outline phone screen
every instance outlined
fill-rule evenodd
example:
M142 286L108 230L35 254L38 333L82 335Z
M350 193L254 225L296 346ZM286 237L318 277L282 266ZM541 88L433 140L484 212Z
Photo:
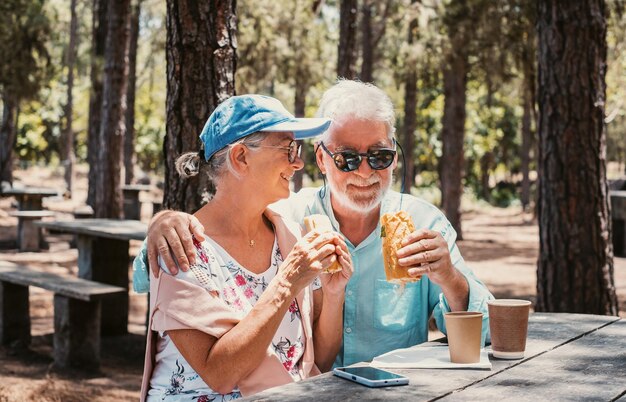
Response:
M371 367L347 367L345 368L336 369L345 372L349 374L357 376L371 380L382 380L399 379L404 377L396 374L375 368Z

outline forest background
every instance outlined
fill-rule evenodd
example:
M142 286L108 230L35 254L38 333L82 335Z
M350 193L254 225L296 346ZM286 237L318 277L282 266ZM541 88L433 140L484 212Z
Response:
M397 135L404 152L396 186L438 204L463 240L461 198L504 207L519 203L524 211L537 210L540 230L540 257L538 263L538 309L616 314L608 181L626 174L626 73L626 19L623 0L566 2L412 0L272 1L199 1L10 0L0 4L0 92L3 113L0 128L0 179L5 187L13 181L12 171L38 163L64 170L67 197L71 197L76 163L89 163L87 204L93 206L97 218L123 218L121 183L144 181L150 176L163 177L163 207L195 212L212 192L204 174L184 182L174 173L173 162L182 152L200 149L197 135L211 111L221 101L237 93L261 93L279 98L299 116L312 116L322 93L340 77L375 83L390 95L397 109ZM321 181L313 157L311 141L304 148L305 169L294 176L294 189ZM563 290L559 283L573 284Z

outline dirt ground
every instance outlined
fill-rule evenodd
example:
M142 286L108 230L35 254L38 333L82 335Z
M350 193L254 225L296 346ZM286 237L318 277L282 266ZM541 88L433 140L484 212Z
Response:
M138 400L143 365L146 301L145 296L131 292L130 300L129 335L102 338L102 365L98 373L56 369L52 364L52 336L53 328L52 293L38 289L31 289L30 305L33 341L28 350L10 346L0 347L0 402L32 400L46 401L123 400ZM480 279L484 281L496 297L514 297L535 301L536 263L538 252L538 228L530 215L522 213L519 208L502 209L487 207L477 207L464 213L464 240L459 242L460 249L467 262ZM25 262L47 271L76 275L77 250L69 247L70 237L61 235L47 236L50 245L48 250L36 253L18 253L15 249L15 241L17 220L7 214L16 207L12 198L0 198L0 259L13 262ZM73 201L60 198L47 199L44 204L47 208L58 212L57 218L70 218L72 210L84 202L86 195L85 168L79 171ZM16 171L16 181L30 185L62 187L60 173L40 168L32 168L27 171ZM615 258L615 279L621 316L626 318L626 258ZM150 215L149 204L145 202L141 218L147 222ZM132 241L131 256L136 255L140 242ZM158 194L144 194L142 200L147 201Z

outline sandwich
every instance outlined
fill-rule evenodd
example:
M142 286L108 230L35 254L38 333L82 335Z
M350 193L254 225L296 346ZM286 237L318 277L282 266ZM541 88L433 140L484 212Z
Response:
M415 230L411 217L404 211L399 211L385 214L381 217L381 227L382 249L385 273L388 282L399 284L404 284L408 282L415 282L419 281L421 277L413 277L409 276L407 268L399 265L396 253L402 247L401 242L407 235Z
M325 215L319 214L314 214L304 218L304 222L307 233L313 230L316 230L322 233L327 232L331 232L334 230L331 223L329 218ZM342 268L338 261L335 262L321 272L328 273L333 273L338 272L342 270Z

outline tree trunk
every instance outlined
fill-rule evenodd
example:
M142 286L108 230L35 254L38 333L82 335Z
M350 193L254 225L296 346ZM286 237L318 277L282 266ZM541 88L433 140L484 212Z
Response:
M522 138L521 145L521 162L522 178L521 193L520 197L522 205L524 211L528 211L530 203L530 179L529 175L530 169L530 157L532 137L531 126L532 114L531 112L532 104L530 92L525 82L523 86L523 112L521 133ZM523 79L527 82L527 77Z
M4 182L13 183L12 169L13 165L13 150L15 146L17 131L17 102L14 101L11 96L5 94L3 97L3 109L2 120L0 124L0 182Z
M443 147L442 154L439 164L443 211L456 231L458 239L462 239L461 216L461 196L463 191L462 180L464 173L464 127L466 115L465 105L466 101L466 88L468 68L468 60L463 46L457 45L463 41L452 40L453 49L448 58L448 63L443 72L444 88L444 111L442 119L442 143Z
M357 45L357 20L358 0L340 0L340 25L338 53L338 60L337 71L338 77L342 77L348 79L354 79L356 75Z
M540 252L537 274L537 311L568 312L617 315L618 309L615 288L606 166L606 129L604 121L606 86L605 82L607 46L606 6L604 0L568 1L547 1L539 2L538 32L539 44L539 173L539 205Z
M99 133L98 161L97 166L99 170L96 183L96 195L94 211L97 218L111 218L118 219L123 217L123 198L121 188L121 169L123 140L126 132L125 125L126 99L128 67L128 38L130 7L130 0L119 0L109 3L105 55L105 64L103 81L101 121Z
M64 175L66 186L66 190L71 197L73 186L73 168L75 160L74 150L73 115L73 95L74 73L74 68L77 44L77 28L78 22L76 12L76 0L71 0L70 9L71 15L69 44L68 44L66 65L68 70L67 81L67 100L64 112L66 121L65 132L62 147L63 151L62 156L64 168Z
M134 128L135 116L136 71L138 37L139 31L139 23L141 8L141 0L135 0L130 17L130 30L129 39L128 64L127 108L125 118L126 122L126 135L124 138L124 166L125 178L124 183L131 184L134 178L134 144L135 132Z
M308 80L305 76L306 72L296 67L295 84L294 112L296 117L305 117L306 97L308 89ZM294 191L298 191L302 188L305 169L304 168L295 172L293 178ZM306 162L305 155L306 147L302 145L301 152L301 158Z
M362 60L361 71L359 79L364 82L373 82L373 69L375 45L373 42L372 21L372 5L369 0L363 0L361 16L362 16L361 23Z
M481 194L482 198L488 202L492 201L491 197L490 178L490 174L495 161L495 156L493 152L487 151L480 159L479 163L480 167L480 172Z
M208 117L218 104L235 93L236 45L236 19L235 0L228 0L217 2L207 0L197 1L185 0L179 1L167 0L167 42L166 46L167 68L167 120L164 152L166 161L165 172L164 207L189 212L197 211L214 193L214 188L210 188L204 165L198 176L182 181L175 170L175 161L182 153L200 151L199 135Z
M88 189L87 204L95 208L96 185L98 174L98 159L99 133L101 121L102 97L102 80L107 27L108 1L104 0L94 0L92 12L92 38L91 61L91 87L89 107L88 144L87 160L89 165L88 182Z
M417 73L415 63L410 63L406 66L405 89L404 126L403 146L404 158L406 165L404 168L404 192L410 194L415 178L415 163L414 159L415 143L415 133L417 126ZM408 31L408 42L410 48L417 38L418 22L416 17L410 21ZM413 6L418 0L412 0Z

